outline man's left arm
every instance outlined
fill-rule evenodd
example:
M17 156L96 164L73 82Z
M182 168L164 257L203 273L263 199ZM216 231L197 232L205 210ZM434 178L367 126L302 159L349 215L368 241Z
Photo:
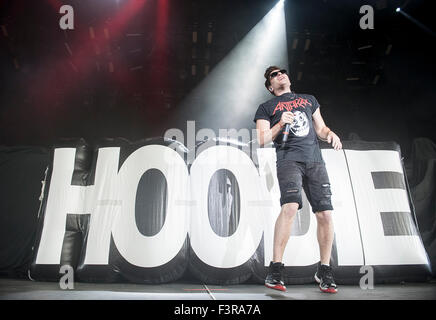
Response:
M332 144L332 146L335 150L339 150L342 149L342 144L339 137L329 128L326 126L320 112L320 108L316 108L318 109L313 113L312 118L314 126L315 131L317 135L321 140L326 141L330 144Z

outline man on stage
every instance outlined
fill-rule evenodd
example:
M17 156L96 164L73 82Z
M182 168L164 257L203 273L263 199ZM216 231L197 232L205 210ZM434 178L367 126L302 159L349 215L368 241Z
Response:
M317 218L317 235L320 252L320 260L315 277L322 292L336 293L337 289L330 264L331 253L334 235L330 185L329 179L321 153L317 138L329 142L335 150L339 150L343 147L338 136L326 126L320 112L320 106L314 96L292 92L290 80L285 70L275 66L269 66L265 72L265 87L274 97L259 106L254 118L258 134L259 143L263 146L273 141L276 148L277 162L277 173L281 196L280 200L281 211L275 223L273 256L265 282L265 286L274 289L285 291L283 276L284 265L282 261L283 254L290 235L291 227L296 213L302 206L302 187Z

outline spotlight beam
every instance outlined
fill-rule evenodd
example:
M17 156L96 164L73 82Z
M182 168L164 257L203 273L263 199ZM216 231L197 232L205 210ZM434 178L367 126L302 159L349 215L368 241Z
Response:
M180 121L195 120L198 126L215 130L230 128L252 128L254 113L259 104L271 97L264 86L264 71L268 65L277 65L288 68L288 58L284 4L281 0L268 12L230 52L224 59L215 66L207 76L187 97L180 105L178 113L174 115L178 124L182 126L187 124L180 123Z
M434 32L426 26L405 12L400 8L397 8L396 11L397 12L401 14L414 23L423 30L429 34L434 37L436 37L436 33Z

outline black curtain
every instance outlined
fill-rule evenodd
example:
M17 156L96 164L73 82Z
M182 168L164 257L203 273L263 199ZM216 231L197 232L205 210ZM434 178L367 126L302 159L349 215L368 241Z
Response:
M0 192L1 196L0 207L0 276L15 277L19 278L26 277L32 258L32 248L34 243L37 227L37 218L40 204L39 199L42 184L41 183L44 179L46 169L49 163L49 149L38 147L0 147Z

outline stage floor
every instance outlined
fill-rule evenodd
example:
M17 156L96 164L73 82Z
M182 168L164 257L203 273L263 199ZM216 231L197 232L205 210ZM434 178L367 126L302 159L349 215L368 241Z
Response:
M74 283L74 289L66 290L61 289L58 283L50 282L39 282L27 280L5 279L0 279L0 300L436 300L436 280L424 283L383 284L375 285L373 289L363 290L358 286L340 285L338 294L325 294L320 291L315 283L310 285L289 285L287 292L283 293L269 289L261 285L249 284L222 286L185 283L178 282L160 285L124 284L117 283L109 284Z

